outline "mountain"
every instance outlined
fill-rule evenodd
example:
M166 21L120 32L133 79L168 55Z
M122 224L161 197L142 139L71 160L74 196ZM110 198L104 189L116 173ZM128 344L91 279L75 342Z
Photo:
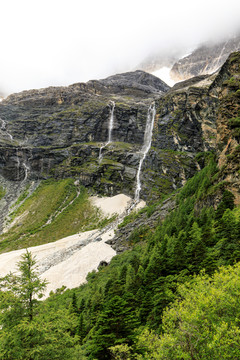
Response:
M137 71L119 74L111 76L105 79L99 81L99 83L111 89L111 92L114 93L123 92L124 90L129 93L136 89L141 90L148 93L156 94L163 93L169 90L169 86L162 81L158 78L154 76L149 76L149 74L145 72L140 70L135 70Z
M240 35L235 35L224 40L212 42L207 42L196 46L194 50L190 49L180 50L173 50L166 52L162 52L149 56L137 66L137 68L148 72L161 78L170 85L171 85L177 82L201 75L212 74L220 68L232 52L240 50Z
M157 53L149 56L136 66L136 68L145 71L149 73L152 73L160 69L165 67L170 68L182 57L184 56L184 52L180 51L176 51L176 52L171 51L170 53L162 52Z
M116 75L103 80L75 84L68 87L52 87L45 89L27 91L11 95L0 103L1 124L0 165L1 183L6 192L4 205L2 207L3 214L7 214L10 205L19 195L27 183L40 181L52 177L58 179L72 177L79 180L82 185L90 187L99 193L112 196L121 192L134 197L136 186L136 179L142 148L149 107L154 100L156 113L150 150L141 168L141 197L148 201L153 200L180 187L204 165L195 157L199 153L207 151L219 151L227 145L226 141L231 141L221 158L226 158L225 153L232 152L237 145L239 138L229 136L235 132L235 127L225 126L224 130L229 135L220 135L220 109L225 106L234 118L237 114L237 110L233 110L223 95L226 91L231 93L231 89L238 86L237 73L237 55L233 55L215 76L201 77L181 83L171 89L163 82L152 75L139 71ZM112 141L108 144L109 122L114 103L112 137ZM103 160L98 159L102 147Z
M26 278L20 278L21 286L16 282L19 278L9 276L0 280L1 289L7 291L6 296L1 292L1 323L0 346L4 351L2 357L11 358L21 350L20 358L48 357L49 351L56 357L69 359L84 358L101 360L115 358L191 358L200 356L214 359L223 358L235 358L239 353L238 339L229 343L229 338L238 336L238 314L233 311L225 297L239 298L236 267L229 267L240 260L239 232L240 196L240 52L233 52L218 71L211 75L202 75L180 82L171 88L159 79L142 71L115 75L103 80L74 84L68 87L53 87L13 94L0 103L0 187L1 233L0 238L1 268L13 267L25 247L39 254L39 270L41 279L46 275L51 282L49 298L40 302L34 300L34 312L29 311L28 301L22 302ZM110 209L115 201L114 195L125 201L125 212L119 215L110 211L107 217L88 198L93 195L102 196ZM209 317L209 303L202 302L212 295L219 307ZM138 199L144 199L147 205L139 211ZM183 303L189 308L194 304L194 312L186 312ZM184 315L184 329L178 316L179 312ZM88 267L91 254L95 265ZM53 336L56 332L60 334L57 341ZM32 279L27 278L28 289ZM14 287L8 287L11 280ZM231 324L227 332L226 325Z
M174 63L171 69L170 75L173 80L177 82L178 81L185 80L198 75L212 74L221 67L228 57L230 53L240 50L240 36L236 36L236 37L228 39L224 41L215 44L209 43L204 44L196 48L190 55L186 56Z
M8 186L5 181L14 182L14 186L29 181L36 181L53 176L59 178L71 176L80 176L82 183L86 186L96 187L100 192L114 194L120 191L130 192L129 187L132 191L138 160L136 150L142 145L148 108L153 99L160 96L170 88L159 79L149 74L139 71L118 75L99 81L92 81L71 85L73 86L33 90L11 95L0 103L1 125L1 174L5 187L9 189L9 200L18 193L15 189L11 195L12 183ZM113 143L103 151L110 152L110 159L104 155L104 161L99 164L99 152L101 147L108 139L109 116L111 112L112 100L116 103L114 114L114 124L112 132ZM122 182L122 178L127 180Z

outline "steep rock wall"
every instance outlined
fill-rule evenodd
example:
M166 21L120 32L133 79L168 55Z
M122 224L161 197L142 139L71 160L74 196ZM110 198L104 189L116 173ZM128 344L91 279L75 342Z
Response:
M195 78L178 84L170 90L161 80L143 72L125 74L99 81L92 81L86 84L75 84L66 88L53 88L34 90L12 95L0 103L0 175L2 187L8 181L18 183L21 188L29 182L51 177L62 178L71 176L79 180L83 185L88 186L103 194L113 195L122 192L134 196L136 177L145 130L148 108L154 100L156 108L152 142L152 146L143 163L141 175L142 188L140 197L150 201L181 187L185 181L204 165L197 155L201 152L217 150L220 166L225 165L224 179L229 178L230 169L227 174L226 160L227 154L239 158L235 153L239 141L237 125L229 122L229 116L237 118L239 109L239 53L229 58L222 68L218 75ZM107 142L111 101L115 102L112 142L103 148L101 162L99 158L100 148ZM238 171L236 167L235 179Z
M172 79L176 81L184 80L200 75L211 74L218 70L224 63L227 59L231 52L240 51L240 36L236 36L217 43L210 43L204 44L200 46L196 49L189 55L177 61L173 66L170 73Z

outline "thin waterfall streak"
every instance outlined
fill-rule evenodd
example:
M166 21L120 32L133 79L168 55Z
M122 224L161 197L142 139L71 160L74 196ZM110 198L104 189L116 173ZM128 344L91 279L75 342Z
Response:
M28 174L28 173L30 170L29 166L24 162L23 161L23 165L22 163L24 170L25 173L23 181L27 180Z
M101 162L103 155L102 154L102 150L106 145L107 144L103 145L100 147L99 154L99 158L98 156L99 162Z
M16 153L17 167L17 181L19 181L20 177L20 161L18 153L18 149L16 149Z
M107 144L111 143L112 141L112 133L114 121L114 112L115 104L112 100L111 102L112 107L111 110L109 123L108 136L108 140Z
M13 140L13 136L7 131L6 124L7 126L5 119L4 121L1 117L0 120L2 123L0 130L1 130L6 133L8 137L9 137L12 142Z
M147 154L150 149L152 140L152 134L155 116L156 114L155 103L152 103L149 108L148 111L146 126L144 136L144 142L142 148L140 152L140 158L136 179L136 183L137 181L135 192L135 197L134 199L135 203L138 203L140 199L141 183L141 171L144 160Z
M2 122L0 129L3 133L4 131L10 139L12 141L13 141L13 137L7 130L7 125L6 121L1 118L0 117L1 124ZM20 162L18 147L16 150L17 174L16 176L17 180L18 182L20 179L20 174L21 160ZM24 161L22 162L22 166L24 170L24 177L23 181L27 180L30 169L29 165ZM31 157L32 159L32 156Z
M106 143L100 147L99 154L99 161L100 163L103 157L102 152L102 151L104 148L112 142L112 133L114 122L114 116L115 102L111 101L110 102L111 108L109 120L108 129L108 139Z

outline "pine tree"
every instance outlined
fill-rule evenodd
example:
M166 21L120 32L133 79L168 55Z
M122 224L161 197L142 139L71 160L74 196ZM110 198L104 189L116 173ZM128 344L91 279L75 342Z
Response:
M194 222L191 229L189 234L190 236L190 240L187 246L188 261L190 265L189 266L190 270L194 272L198 271L201 263L205 257L206 250L202 237L202 233L201 229L198 225L197 222Z
M234 207L234 196L230 191L226 190L225 190L223 194L222 200L221 201L216 211L215 217L219 220L223 215L226 209L231 209L231 211Z
M21 275L18 275L11 273L4 277L0 279L0 283L1 289L8 293L10 297L7 303L2 302L2 308L5 315L10 314L11 312L15 313L15 323L17 320L17 313L20 319L27 317L31 322L33 319L36 306L37 307L39 300L43 295L47 284L46 280L41 280L38 275L36 268L36 260L28 250L22 256L22 258L17 265Z
M109 347L123 343L131 345L134 339L134 330L138 324L135 312L131 308L126 301L119 296L115 296L106 303L104 308L95 327L91 343L88 349L88 358L102 360L111 358L110 357Z
M134 289L135 279L135 271L131 264L130 264L127 269L126 278L125 290L126 292L131 291L135 290Z
M240 241L239 228L237 220L235 216L231 210L227 209L218 223L218 230L217 228L219 240L218 245L220 249L220 256L225 260L227 264L232 264L234 260L238 260L240 253Z
M77 306L77 299L75 291L74 291L72 295L72 300L70 306L70 311L75 314L78 314L79 312L79 310Z
M77 328L77 334L79 337L80 344L84 343L83 342L84 337L85 339L86 333L86 328L83 316L83 314L81 314L80 313L79 320Z
M22 257L22 259L18 264L19 275L9 274L0 280L1 291L0 292L0 322L1 326L0 337L0 359L5 360L9 359L20 360L72 359L74 358L74 345L78 342L78 337L73 337L70 330L76 328L76 318L65 309L52 307L52 301L46 304L39 301L46 287L46 281L39 278L36 268L36 260L28 250Z

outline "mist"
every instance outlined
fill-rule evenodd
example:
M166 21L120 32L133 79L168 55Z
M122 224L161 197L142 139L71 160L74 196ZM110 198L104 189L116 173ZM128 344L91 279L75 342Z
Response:
M90 0L86 1L72 0L65 1L59 0L43 0L38 2L29 0L8 0L1 7L0 39L1 43L0 72L0 93L6 95L28 89L64 85L96 79L100 79L113 74L133 69L148 56L154 53L187 52L201 43L208 41L216 42L240 31L240 5L239 0L229 0L225 2L203 0L194 2L189 0L171 1L150 0L146 2L122 0L118 2L107 0Z

